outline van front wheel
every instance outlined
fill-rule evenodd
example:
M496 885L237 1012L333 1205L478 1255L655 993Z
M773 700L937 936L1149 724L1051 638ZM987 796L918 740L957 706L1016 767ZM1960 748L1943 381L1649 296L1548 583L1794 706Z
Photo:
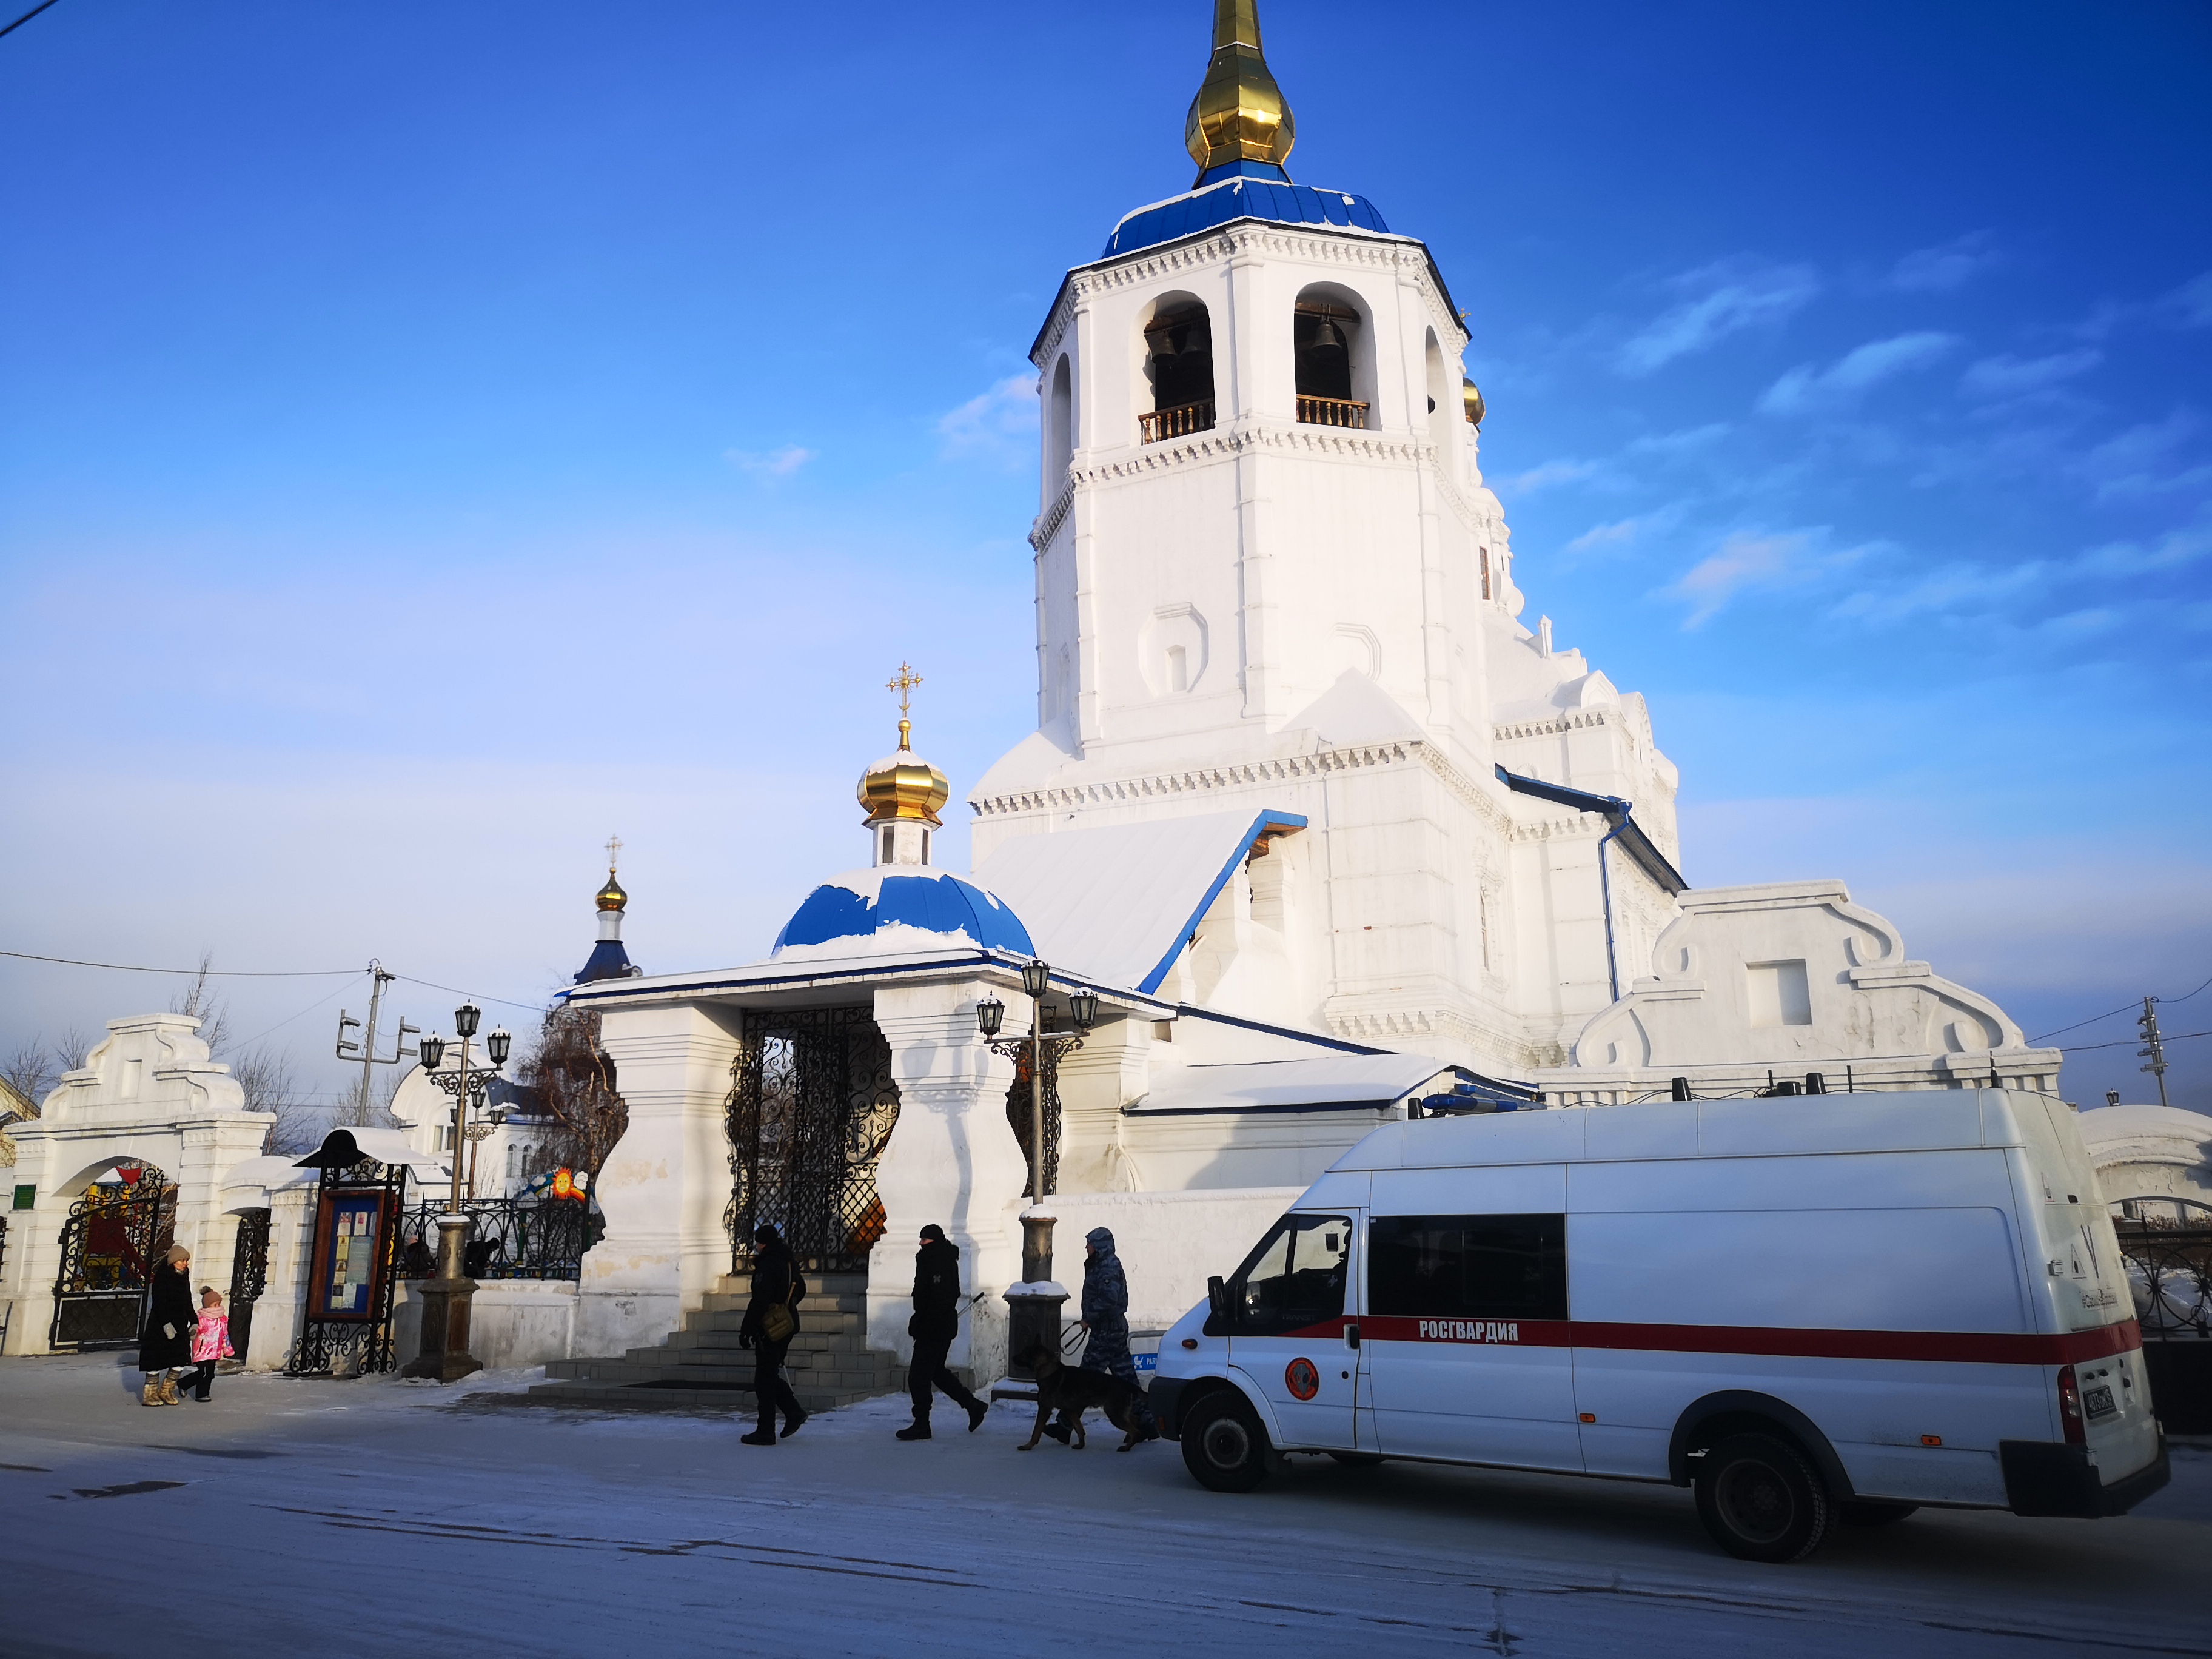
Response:
M1242 1397L1225 1389L1200 1400L1187 1414L1179 1438L1184 1461L1194 1479L1212 1491L1228 1492L1248 1492L1259 1485L1267 1473L1271 1450L1262 1426Z
M1796 1449L1774 1436L1749 1433L1729 1436L1706 1451L1695 1480L1696 1499L1701 1520L1717 1543L1737 1558L1774 1564L1793 1562L1813 1552L1836 1524L1837 1512L1817 1472Z

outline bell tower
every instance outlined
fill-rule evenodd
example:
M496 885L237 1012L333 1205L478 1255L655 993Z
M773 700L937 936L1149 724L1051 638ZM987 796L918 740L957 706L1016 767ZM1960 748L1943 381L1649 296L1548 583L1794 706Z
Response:
M1243 758L1268 750L1289 721L1350 668L1371 679L1470 767L1488 764L1477 710L1484 606L1502 607L1510 587L1503 513L1481 482L1460 356L1469 337L1425 245L1392 232L1365 198L1294 182L1287 172L1296 121L1264 58L1255 0L1215 0L1212 55L1186 120L1185 144L1200 170L1190 191L1125 216L1098 259L1068 272L1032 349L1042 402L1042 490L1031 540L1036 553L1040 729L1066 756L1109 760L1164 744L1191 758Z

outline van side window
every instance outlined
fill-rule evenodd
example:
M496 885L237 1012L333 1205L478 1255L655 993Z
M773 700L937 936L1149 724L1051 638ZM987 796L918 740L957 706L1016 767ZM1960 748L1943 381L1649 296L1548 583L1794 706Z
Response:
M1569 1317L1565 1246L1565 1218L1559 1214L1374 1217L1369 1230L1370 1311L1378 1315L1479 1319L1565 1320Z
M1286 1334L1340 1317L1344 1311L1351 1226L1348 1216L1294 1214L1282 1218L1229 1283L1233 1334L1249 1336Z

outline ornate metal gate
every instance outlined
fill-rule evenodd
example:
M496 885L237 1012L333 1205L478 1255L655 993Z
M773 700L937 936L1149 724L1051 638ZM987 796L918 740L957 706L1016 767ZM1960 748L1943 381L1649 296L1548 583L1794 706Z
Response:
M176 1188L160 1170L146 1164L124 1164L93 1186L72 1206L62 1233L61 1264L55 1285L55 1310L48 1345L57 1352L130 1347L137 1339L143 1303L152 1268L174 1242Z
M2170 1433L2212 1433L2212 1205L2171 1197L2116 1200L2114 1218L2143 1340L2143 1358L2157 1413Z
M255 1304L265 1288L272 1212L268 1208L253 1208L239 1212L228 1305L230 1342L240 1363L247 1358Z
M884 1217L874 1183L877 1164L898 1117L899 1095L891 1077L890 1050L866 1005L821 1009L747 1012L726 1113L733 1193L726 1213L736 1271L750 1267L753 1231L763 1222L777 1225L801 1261L821 1269L848 1270L864 1266L867 1251L882 1234Z

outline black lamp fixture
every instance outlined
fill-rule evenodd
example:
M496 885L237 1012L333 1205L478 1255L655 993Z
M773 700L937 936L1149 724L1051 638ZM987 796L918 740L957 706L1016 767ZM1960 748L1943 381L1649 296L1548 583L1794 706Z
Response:
M434 1071L441 1064L447 1041L441 1036L435 1035L425 1035L419 1039L419 1056L422 1067L427 1071Z
M457 1033L465 1039L473 1037L477 1033L480 1022L480 1011L472 1004L465 1002L454 1013Z
M1041 959L1034 959L1022 968L1022 977L1024 994L1032 999L1039 999L1045 995L1049 986L1050 970L1048 963Z
M1097 1019L1098 999L1094 990L1085 988L1073 993L1070 998L1071 1018L1075 1029L1079 1031L1088 1031Z
M980 1001L975 1007L979 1031L986 1039L995 1038L1002 1029L1006 1005L994 995Z
M496 1069L505 1065L511 1051L512 1036L504 1028L496 1028L487 1036L487 1048L493 1067Z

